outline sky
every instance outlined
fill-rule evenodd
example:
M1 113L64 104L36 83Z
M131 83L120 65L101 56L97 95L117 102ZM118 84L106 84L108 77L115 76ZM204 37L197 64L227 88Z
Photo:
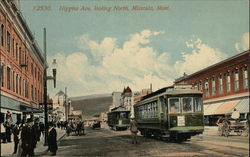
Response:
M187 74L191 74L206 67L249 49L249 0L193 0L21 0L20 7L23 15L30 29L43 51L43 29L45 26L47 33L47 61L51 65L53 59L57 59L57 88L53 88L52 82L48 81L48 87L50 95L54 96L58 91L63 90L67 87L68 96L81 96L94 94L111 93L114 91L123 91L123 88L128 86L134 91L141 91L142 89L149 88L151 83L154 91L173 84L174 80L182 76L184 72ZM48 69L49 75L52 69Z

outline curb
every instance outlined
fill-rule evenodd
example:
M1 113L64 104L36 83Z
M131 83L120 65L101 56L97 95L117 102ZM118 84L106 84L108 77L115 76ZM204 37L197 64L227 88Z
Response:
M34 155L36 156L39 156L44 155L48 153L48 148L46 148L46 150L42 152L38 152ZM65 133L57 140L57 144L58 143L65 137L66 133Z

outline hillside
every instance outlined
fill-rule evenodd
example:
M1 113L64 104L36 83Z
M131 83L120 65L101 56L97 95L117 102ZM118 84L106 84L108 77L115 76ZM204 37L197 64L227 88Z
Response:
M92 116L97 115L101 113L101 112L105 112L108 111L109 107L112 103L112 98L111 94L105 94L101 95L96 95L86 96L74 98L69 98L71 99L71 103L75 111L76 110L82 110L83 112L83 117L84 119L94 117Z

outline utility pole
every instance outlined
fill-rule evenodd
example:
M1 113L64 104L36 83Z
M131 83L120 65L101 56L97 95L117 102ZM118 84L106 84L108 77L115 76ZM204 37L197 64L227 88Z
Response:
M44 78L43 76L44 84L44 110L45 126L45 135L44 146L47 146L48 144L48 115L47 100L47 68L46 53L46 28L44 28Z
M65 108L65 118L67 122L68 120L68 110L67 97L67 87L65 87L65 102L64 100Z

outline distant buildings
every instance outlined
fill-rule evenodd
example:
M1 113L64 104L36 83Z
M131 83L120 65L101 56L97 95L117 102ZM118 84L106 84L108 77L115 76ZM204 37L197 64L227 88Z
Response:
M122 105L122 93L120 92L113 92L112 95L112 104L109 108L109 111L111 111L111 109L115 108Z
M39 112L39 106L43 101L43 75L44 59L41 51L37 43L19 9L19 0L1 0L0 3L0 75L1 80L0 84L1 92L1 106L0 121L3 122L8 109L12 113L13 123L17 121L21 121L23 119L22 115Z
M250 65L250 54L249 50L241 53L220 62L199 71L189 75L184 76L175 80L175 84L190 84L197 88L203 92L205 122L210 125L214 125L219 116L223 116L230 115L235 107L240 113L240 118L249 118L249 81L250 71L249 73Z
M122 105L123 103L122 107L123 105L127 110L131 110L131 108L133 105L134 104L132 95L133 95L132 91L128 85L126 89L125 87L122 94Z

